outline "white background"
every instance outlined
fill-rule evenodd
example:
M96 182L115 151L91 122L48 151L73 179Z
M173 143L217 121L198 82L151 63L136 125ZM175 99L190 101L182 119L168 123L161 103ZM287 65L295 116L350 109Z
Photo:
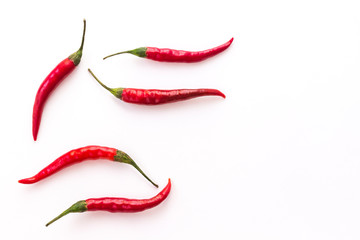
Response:
M359 239L360 209L360 93L360 7L358 1L193 1L34 1L1 1L0 6L1 131L0 204L0 238L8 239L210 239ZM32 176L63 153L90 144L114 147L127 152L160 187L156 189L130 166L108 161L84 162L66 169L34 185L20 185L16 180ZM114 87L128 87L170 89L183 88L216 88L224 92L228 98L206 97L160 106L139 106L122 102L100 87L86 70L90 67L105 84ZM94 212L70 214L47 228L44 224L76 201L92 197L111 197L148 198L157 194L166 184L169 176L174 184L168 199L156 208L137 214ZM83 59L75 71L59 86L46 103L37 142L32 139L32 108L36 92L42 81L55 66L79 47L84 17L88 21ZM103 61L102 57L115 52L145 46L165 47L188 50L203 50L227 42L232 36L234 41L230 48L216 57L194 64L159 63L129 55L122 55Z

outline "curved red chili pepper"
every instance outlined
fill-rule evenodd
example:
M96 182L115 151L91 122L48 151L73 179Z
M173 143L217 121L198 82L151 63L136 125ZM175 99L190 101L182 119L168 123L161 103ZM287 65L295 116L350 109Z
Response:
M38 132L40 126L41 118L44 106L47 99L51 93L57 86L67 75L71 73L74 68L79 64L81 60L85 34L86 28L86 21L84 18L84 26L82 40L79 50L72 54L57 65L49 74L42 83L39 88L37 92L33 109L33 129L32 127L34 141L36 141Z
M158 185L156 184L146 176L142 170L141 170L130 156L123 152L114 148L105 147L97 146L88 146L72 150L64 154L58 158L34 176L29 178L22 179L17 182L25 184L30 184L35 183L55 173L64 168L76 163L86 160L106 159L129 164L136 168L143 176L155 186L158 187Z
M233 37L229 41L219 46L209 49L201 51L191 51L177 50L165 48L145 47L138 48L131 50L119 52L105 57L103 59L114 56L119 54L128 53L141 57L163 62L185 62L189 63L202 61L208 58L216 55L227 49L233 41Z
M212 95L219 96L225 98L224 94L218 90L214 89L182 89L168 90L146 89L122 88L110 88L105 85L94 75L90 69L87 69L97 81L102 86L109 91L116 97L126 102L130 103L150 105L154 105L168 103L178 101L185 100L202 96L208 96Z
M78 201L69 208L63 212L58 216L45 225L48 226L55 221L64 216L70 213L78 212L93 211L108 211L113 213L120 212L138 212L143 211L147 209L152 208L158 205L165 200L170 192L171 188L171 181L169 178L168 183L162 191L155 196L149 199L138 199L116 198L92 198L85 200Z

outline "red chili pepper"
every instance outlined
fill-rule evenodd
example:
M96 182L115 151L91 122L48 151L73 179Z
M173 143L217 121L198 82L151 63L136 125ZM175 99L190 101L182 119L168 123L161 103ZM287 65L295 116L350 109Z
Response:
M151 181L137 165L130 156L123 152L119 150L113 148L97 146L88 146L69 151L61 156L54 161L34 176L29 178L22 179L17 182L25 184L30 184L35 183L55 173L60 170L73 164L78 163L82 161L87 160L106 159L129 164L136 168L142 175L156 187L158 187L158 185Z
M194 62L198 62L206 59L210 57L214 56L223 51L229 47L233 41L233 37L227 42L219 46L207 50L191 52L191 51L178 50L163 48L147 47L143 47L131 50L119 52L105 57L103 59L116 55L125 53L129 53L137 56L163 62L185 62L189 63Z
M113 213L120 212L139 212L156 206L166 199L171 189L171 181L169 178L168 183L162 191L155 196L149 199L138 199L116 198L92 198L85 200L78 201L69 208L63 212L58 216L45 225L48 226L55 221L64 216L70 213L78 212L93 211L108 211Z
M122 88L110 88L105 85L94 75L90 69L87 69L98 82L102 86L109 91L116 97L126 102L130 103L150 105L162 104L172 102L190 99L202 96L208 96L213 95L220 96L225 98L224 94L218 90L214 89L182 89L168 90L146 89Z
M33 109L33 137L36 142L37 136L40 125L41 119L42 114L45 103L47 99L51 93L66 76L79 64L81 60L85 34L86 28L86 22L84 18L84 26L82 40L79 50L72 54L57 65L50 73L45 79L40 86L36 95L35 101Z

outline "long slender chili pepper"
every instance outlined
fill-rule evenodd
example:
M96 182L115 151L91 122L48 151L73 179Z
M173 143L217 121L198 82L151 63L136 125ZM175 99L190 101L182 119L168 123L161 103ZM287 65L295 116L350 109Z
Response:
M108 211L113 213L120 212L139 212L156 206L166 199L171 189L171 181L169 178L168 183L162 191L155 196L149 199L138 199L116 198L92 198L85 200L78 201L69 208L63 212L58 216L45 225L48 226L55 221L64 216L70 213L78 212L93 211Z
M194 62L198 62L204 60L208 58L216 55L225 50L230 46L233 41L233 37L229 41L219 46L209 49L201 51L191 51L177 50L165 48L145 47L138 48L131 50L119 52L102 58L105 59L119 54L128 53L132 54L136 56L150 59L163 62L185 62L189 63Z
M18 183L29 184L35 183L55 173L64 168L76 163L86 160L106 159L129 164L136 168L142 175L156 187L158 187L158 185L148 178L144 173L137 165L131 157L125 153L119 150L113 148L97 146L88 146L72 150L64 154L58 158L38 173L32 177L19 180Z
M168 103L178 101L185 100L202 96L208 96L213 95L220 96L225 98L224 94L218 90L214 89L182 89L168 90L146 89L124 88L110 88L105 85L94 75L90 69L88 69L92 76L96 79L98 83L110 92L116 97L126 102L131 103L139 104L152 105Z
M36 141L38 132L40 126L41 118L44 106L47 99L51 93L66 76L74 70L76 66L80 63L82 55L85 34L86 28L86 22L84 18L84 24L82 40L80 48L76 52L72 54L57 65L49 74L42 83L39 88L37 92L33 109L33 129L32 127L34 141Z

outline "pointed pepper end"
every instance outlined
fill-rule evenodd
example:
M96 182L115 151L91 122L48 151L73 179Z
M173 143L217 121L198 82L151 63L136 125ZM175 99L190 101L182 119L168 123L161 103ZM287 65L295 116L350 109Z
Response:
M29 177L31 178L26 178L18 180L19 183L24 184L32 184L38 181L40 181L34 177Z
M29 183L28 179L22 179L17 181L19 182L17 183L25 184L29 184L30 182Z
M35 142L37 139L37 131L34 131L33 129L33 138Z
M216 95L221 97L225 99L226 98L225 94L218 90L216 90Z

